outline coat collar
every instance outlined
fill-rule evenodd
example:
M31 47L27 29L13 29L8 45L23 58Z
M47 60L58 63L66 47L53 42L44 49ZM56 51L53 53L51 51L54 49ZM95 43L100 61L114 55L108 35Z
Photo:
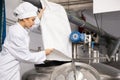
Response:
M20 31L21 30L24 34L28 35L28 34L30 30L28 29L26 29L17 22L18 23L16 23Z

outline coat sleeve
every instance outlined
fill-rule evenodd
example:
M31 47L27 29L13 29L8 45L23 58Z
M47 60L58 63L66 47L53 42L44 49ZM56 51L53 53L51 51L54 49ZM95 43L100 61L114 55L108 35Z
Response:
M18 36L14 35L12 35L10 38L10 43L9 41L10 44L8 46L9 53L17 59L18 61L27 62L38 64L42 63L44 63L42 62L46 60L46 56L45 51L38 52L34 53L32 53L29 51L29 47L27 45L26 47L26 42L24 38L20 36L16 35Z
M30 31L37 33L41 33L40 24L40 20L37 16L34 22L34 24L30 29Z

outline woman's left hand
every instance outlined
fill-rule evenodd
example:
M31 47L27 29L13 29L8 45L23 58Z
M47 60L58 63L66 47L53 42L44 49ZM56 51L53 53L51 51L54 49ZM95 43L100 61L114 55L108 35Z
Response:
M45 8L39 10L40 12L38 13L38 17L40 20L44 12Z

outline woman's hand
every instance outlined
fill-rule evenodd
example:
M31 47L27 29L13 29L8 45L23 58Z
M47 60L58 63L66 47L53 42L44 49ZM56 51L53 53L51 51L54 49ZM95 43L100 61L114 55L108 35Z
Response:
M45 49L46 56L47 55L48 55L53 52L54 49L53 48L51 49Z
M43 9L39 9L38 15L37 15L40 20L42 16L45 9L44 7Z

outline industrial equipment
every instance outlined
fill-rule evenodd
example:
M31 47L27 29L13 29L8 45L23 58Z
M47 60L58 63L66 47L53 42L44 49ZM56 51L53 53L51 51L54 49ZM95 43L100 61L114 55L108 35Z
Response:
M40 67L39 70L35 71L37 70L33 70L28 72L23 76L23 80L39 80L37 79L42 80L100 80L100 78L99 74L96 70L96 69L87 64L83 63L81 63L75 62L75 69L76 69L74 73L73 65L70 64L72 63L67 63L59 66L45 67Z
M60 80L58 79L63 80L120 80L120 70L111 66L104 64L104 62L108 62L106 63L113 61L117 62L119 59L120 42L120 39L111 35L100 28L98 28L82 20L76 16L70 15L72 14L68 12L68 17L70 22L78 26L82 26L85 30L82 32L75 31L70 34L70 39L73 45L73 57L72 61L68 63L64 63L60 65L54 66L37 66L36 70L32 70L28 72L23 75L23 80ZM39 0L34 1L30 0L23 0L30 2L39 7L40 2L38 2ZM81 53L83 53L82 57L81 54ZM80 50L80 54L79 52Z

